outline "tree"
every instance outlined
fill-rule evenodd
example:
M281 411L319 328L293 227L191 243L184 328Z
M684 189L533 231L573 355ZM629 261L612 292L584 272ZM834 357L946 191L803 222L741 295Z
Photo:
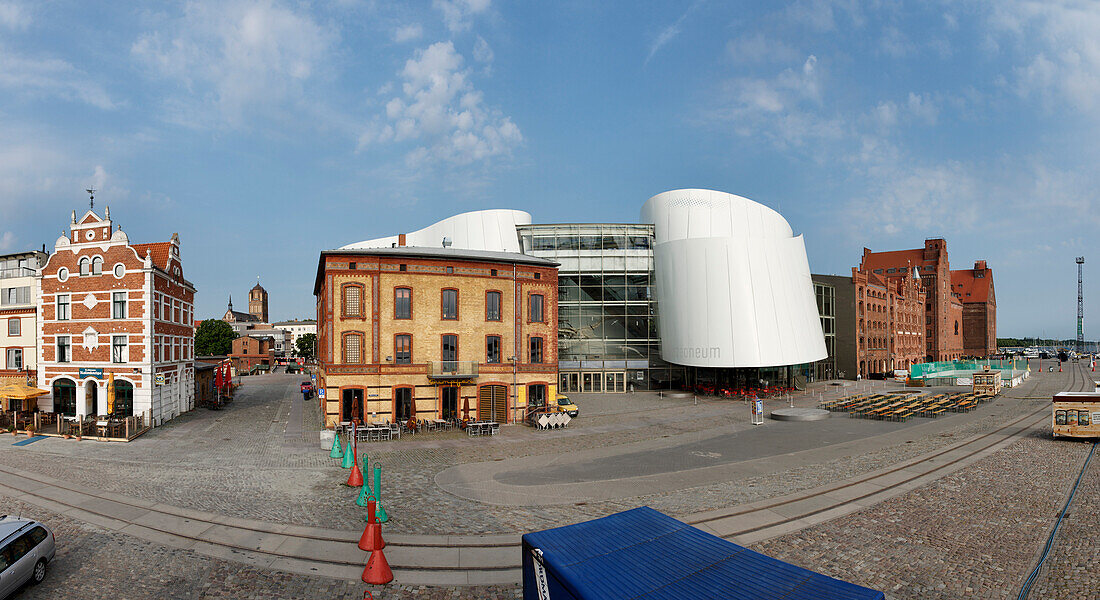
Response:
M195 334L195 350L196 356L223 356L232 353L232 340L239 336L227 322L216 319L207 319L202 321Z
M296 348L298 356L302 357L307 360L313 360L315 352L316 337L316 333L307 333L300 336L296 342Z

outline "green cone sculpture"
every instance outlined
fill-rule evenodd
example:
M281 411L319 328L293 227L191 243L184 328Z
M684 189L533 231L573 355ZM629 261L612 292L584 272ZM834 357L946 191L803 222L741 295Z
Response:
M352 447L351 440L349 439L346 444L346 446L343 457L342 468L349 469L354 465L354 453Z
M330 453L330 458L343 458L343 453L339 441L339 435L335 433L334 437L334 441Z
M388 521L388 515L385 510L382 503L380 491L381 479L381 467L376 465L374 468L374 496L377 504L376 517L380 523L384 523Z
M366 507L369 500L374 499L369 485L369 481L365 477L364 484L361 488L361 492L357 498L356 504L362 507ZM365 451L363 459L363 465L362 470L364 474L369 474L370 472L368 468L368 456Z

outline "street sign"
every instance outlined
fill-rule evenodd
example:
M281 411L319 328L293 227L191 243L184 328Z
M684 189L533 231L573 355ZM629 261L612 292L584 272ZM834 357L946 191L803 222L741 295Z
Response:
M157 373L155 376L155 385L160 386L164 385L165 383L165 377L164 373Z
M102 379L103 373L103 368L79 368L78 373L79 378L95 377L96 378Z
M318 388L318 397L321 399L325 399L326 396L324 388L320 388L319 390Z

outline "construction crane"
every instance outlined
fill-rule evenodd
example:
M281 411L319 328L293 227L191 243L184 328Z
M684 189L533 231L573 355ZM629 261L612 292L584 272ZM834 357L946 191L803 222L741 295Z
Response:
M1077 257L1076 262L1078 269L1078 286L1077 309L1077 327L1076 350L1079 355L1084 353L1083 318L1083 271L1084 257Z

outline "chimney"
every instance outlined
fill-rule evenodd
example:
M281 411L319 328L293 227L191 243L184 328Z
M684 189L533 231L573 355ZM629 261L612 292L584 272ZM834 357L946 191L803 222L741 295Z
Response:
M974 271L985 271L987 268L987 262L984 260L976 260L974 266Z
M406 234L403 234L403 233L398 235L398 246L402 247L406 246Z

